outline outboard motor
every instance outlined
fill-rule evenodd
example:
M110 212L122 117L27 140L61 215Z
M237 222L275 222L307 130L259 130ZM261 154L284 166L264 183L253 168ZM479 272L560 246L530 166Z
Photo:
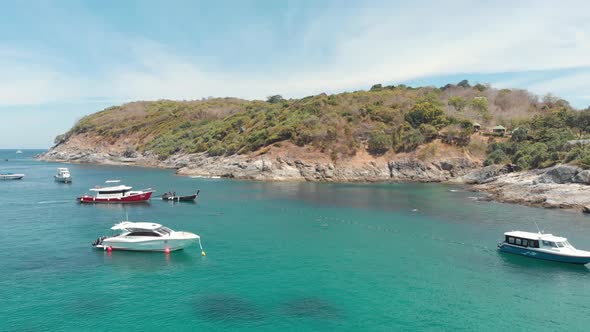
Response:
M107 236L103 236L98 238L91 244L94 246L96 246L102 244L103 241L106 237Z

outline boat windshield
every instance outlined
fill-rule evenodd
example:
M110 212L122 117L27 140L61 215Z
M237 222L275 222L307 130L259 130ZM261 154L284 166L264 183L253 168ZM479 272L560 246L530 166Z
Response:
M555 242L547 241L543 241L543 245L549 247L558 248L557 244Z
M169 235L172 231L172 230L166 227L161 227L156 230L156 231L160 233L161 234L165 235Z

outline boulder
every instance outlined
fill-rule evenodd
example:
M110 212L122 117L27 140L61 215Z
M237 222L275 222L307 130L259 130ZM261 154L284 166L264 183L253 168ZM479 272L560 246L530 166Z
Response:
M575 176L583 170L578 167L566 165L558 165L553 167L548 170L537 179L537 183L555 183L557 184L572 183Z
M590 170L585 170L581 171L574 176L573 181L574 183L589 184L590 184Z
M492 165L481 168L467 174L460 178L464 183L471 184L481 184L492 181L496 177L500 175L510 173L521 170L518 166L510 164L504 165Z

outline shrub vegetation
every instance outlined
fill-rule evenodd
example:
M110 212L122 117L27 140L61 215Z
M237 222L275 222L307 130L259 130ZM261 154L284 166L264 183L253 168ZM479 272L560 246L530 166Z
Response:
M310 146L330 155L332 159L344 158L355 154L358 149L364 149L373 154L413 151L421 145L440 138L443 143L464 146L471 151L486 149L486 164L510 162L525 168L545 167L561 162L578 164L583 167L590 167L590 145L568 144L569 140L590 137L590 110L576 111L565 101L550 95L540 98L522 90L495 89L487 85L477 84L473 86L464 80L456 84L448 84L441 88L430 87L414 88L403 85L398 86L375 84L370 90L330 95L322 94L296 99L286 99L279 95L271 96L265 101L257 100L250 101L233 98L213 98L194 101L169 101L137 102L111 107L83 118L68 132L57 137L55 143L61 144L75 135L99 136L104 142L115 143L125 138L133 142L132 152L152 152L163 160L176 153L190 153L205 152L213 156L251 153L281 142L290 142L299 146ZM481 123L484 129L501 123L513 133L505 138L492 138L486 148L472 142L473 122Z

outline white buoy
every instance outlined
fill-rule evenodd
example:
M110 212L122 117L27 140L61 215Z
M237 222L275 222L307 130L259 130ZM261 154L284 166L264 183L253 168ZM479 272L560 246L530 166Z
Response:
M199 237L199 245L201 250L201 254L202 256L206 256L205 250L204 252L201 242Z

